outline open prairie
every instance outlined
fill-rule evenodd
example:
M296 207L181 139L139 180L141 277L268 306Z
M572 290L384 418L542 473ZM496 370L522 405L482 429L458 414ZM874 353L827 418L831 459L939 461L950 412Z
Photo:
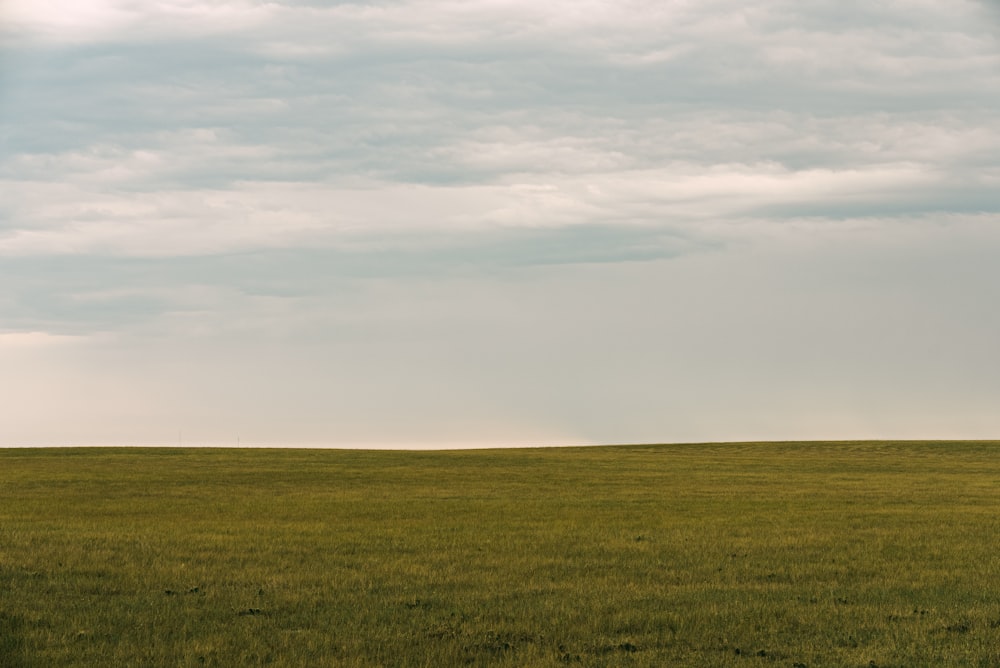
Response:
M681 445L439 452L211 449L0 449L0 666L436 666L481 665L536 666L1000 666L1000 442L839 442Z

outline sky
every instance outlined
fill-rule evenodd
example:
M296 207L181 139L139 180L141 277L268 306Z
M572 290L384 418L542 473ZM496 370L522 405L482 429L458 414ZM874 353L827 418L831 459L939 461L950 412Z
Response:
M91 445L222 445L428 448L699 441L888 438L1000 438L1000 2L792 0L389 0L0 0L0 446Z

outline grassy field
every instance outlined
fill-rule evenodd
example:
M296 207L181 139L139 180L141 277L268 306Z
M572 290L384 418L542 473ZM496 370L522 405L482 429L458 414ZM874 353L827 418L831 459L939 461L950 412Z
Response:
M879 442L686 445L490 451L412 452L290 450L100 449L0 450L0 666L565 666L1000 666L1000 443L891 443Z

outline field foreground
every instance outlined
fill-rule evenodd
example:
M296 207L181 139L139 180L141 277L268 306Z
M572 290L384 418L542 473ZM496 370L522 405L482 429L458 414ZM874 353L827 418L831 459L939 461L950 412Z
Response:
M866 442L684 445L522 450L415 452L308 450L78 449L0 450L0 666L482 666L997 666L1000 657L1000 442Z

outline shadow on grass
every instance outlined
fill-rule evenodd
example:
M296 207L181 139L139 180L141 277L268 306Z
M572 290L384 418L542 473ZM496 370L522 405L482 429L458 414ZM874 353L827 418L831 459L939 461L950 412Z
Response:
M24 653L24 641L21 631L23 624L19 617L0 612L0 668L21 668L26 665Z

